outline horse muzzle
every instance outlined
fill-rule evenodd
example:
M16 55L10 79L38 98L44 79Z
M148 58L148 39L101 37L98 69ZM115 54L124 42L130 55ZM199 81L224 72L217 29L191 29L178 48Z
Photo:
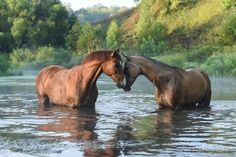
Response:
M131 87L125 86L123 88L124 91L130 91L131 89Z
M118 82L117 83L117 87L120 88L124 88L126 85L126 78L124 76L123 80L122 80Z

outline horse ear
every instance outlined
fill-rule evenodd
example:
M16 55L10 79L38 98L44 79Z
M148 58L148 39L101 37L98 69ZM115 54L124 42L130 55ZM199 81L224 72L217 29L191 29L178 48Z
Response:
M119 48L118 48L114 51L117 51L117 54L119 52Z
M125 60L130 61L129 57L127 56L123 53L121 54L127 59Z
M116 49L112 52L111 57L113 57L117 56L117 55L119 51L119 49Z

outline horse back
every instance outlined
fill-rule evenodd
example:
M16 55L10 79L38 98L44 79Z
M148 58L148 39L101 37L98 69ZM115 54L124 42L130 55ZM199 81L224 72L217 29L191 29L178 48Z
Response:
M36 78L36 82L38 79L43 79L40 81L46 81L44 80L52 77L56 74L54 73L56 73L60 71L67 69L61 66L53 65L49 65L51 66L48 66L44 68L41 70Z
M38 94L43 95L44 92L45 94L44 87L47 85L45 84L49 81L48 80L54 79L52 78L56 76L54 75L60 71L67 69L61 66L51 65L49 66L48 66L42 69L39 73L36 78L36 89Z

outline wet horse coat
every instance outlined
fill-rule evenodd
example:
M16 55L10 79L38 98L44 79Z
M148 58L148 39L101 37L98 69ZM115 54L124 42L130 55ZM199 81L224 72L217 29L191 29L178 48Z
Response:
M176 108L186 106L209 106L211 97L211 84L208 75L204 72L198 69L186 70L176 67L170 66L161 62L154 60L150 58L139 56L126 56L124 71L126 78L126 85L123 90L129 91L131 86L139 75L143 75L147 77L156 87L156 94L155 92L156 99L160 107L171 108Z
M77 65L69 69L59 66L52 65L45 68L41 70L36 79L36 90L39 100L41 104L46 104L50 103L60 105L64 105L74 107L90 106L94 107L98 94L96 83L97 79L100 75L103 72L114 80L119 88L124 85L124 75L120 63L121 59L117 49L113 51L99 51L93 52L86 57L83 61L81 65Z

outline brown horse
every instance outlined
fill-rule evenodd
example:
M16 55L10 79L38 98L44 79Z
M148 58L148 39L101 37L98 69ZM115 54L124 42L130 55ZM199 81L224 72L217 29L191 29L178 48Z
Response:
M74 107L90 106L94 107L98 94L96 82L101 73L103 72L114 80L119 88L123 87L125 82L124 76L121 65L121 58L119 54L119 49L112 51L98 51L90 53L83 61L81 65L77 65L69 69L59 66L53 65L46 67L40 71L36 79L36 89L39 100L41 104L50 104L64 105Z
M200 70L195 69L191 70L184 70L180 68L171 66L163 63L159 61L154 60L150 58L139 56L128 56L130 57L125 56L126 58L124 67L124 71L126 79L126 84L123 89L126 91L130 90L132 85L136 79L140 75L144 75L155 85L157 89L155 95L158 103L160 107L171 108L178 108L184 106L205 106L203 107L209 106L211 97L211 84L208 75L204 72Z

